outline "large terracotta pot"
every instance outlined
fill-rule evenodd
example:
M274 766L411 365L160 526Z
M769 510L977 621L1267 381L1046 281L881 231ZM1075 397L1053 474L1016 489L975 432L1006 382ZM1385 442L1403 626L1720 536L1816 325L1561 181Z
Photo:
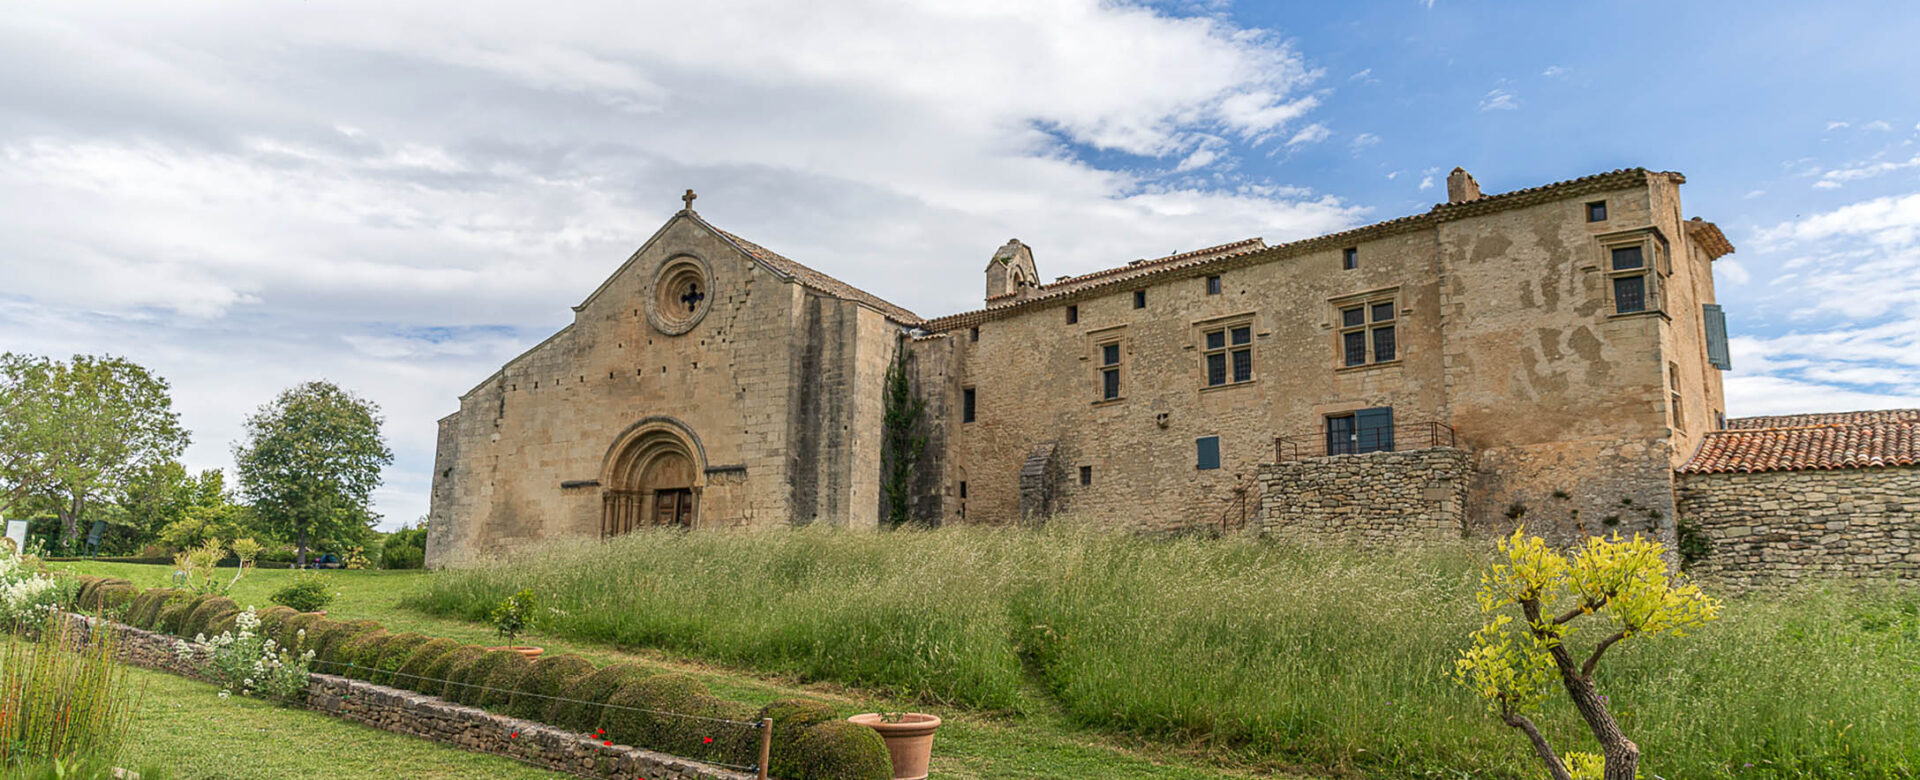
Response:
M502 646L500 647L490 647L484 648L488 651L509 650L519 653L530 660L534 660L540 657L544 653L544 649L540 647L528 646Z
M872 728L881 735L889 751L892 763L894 780L923 780L927 778L934 733L943 721L937 716L918 713L904 713L897 722L888 722L878 713L866 713L849 718L850 722Z

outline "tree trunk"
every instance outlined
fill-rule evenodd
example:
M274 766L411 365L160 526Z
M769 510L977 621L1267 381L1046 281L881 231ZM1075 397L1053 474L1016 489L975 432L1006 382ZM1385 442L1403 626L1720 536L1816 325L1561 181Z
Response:
M58 552L69 554L74 551L74 546L78 536L78 521L84 507L84 498L80 496L74 496L69 503L64 503L55 510L61 521L61 526L58 539Z
M1564 687L1602 749L1605 761L1604 780L1635 780L1640 753L1637 745L1626 737L1606 707L1589 676L1582 673L1582 667L1576 663L1563 644L1556 642L1548 650L1560 673ZM1538 601L1522 601L1523 610L1531 625L1542 625L1543 619Z
M298 535L296 568L305 569L307 564L308 541L308 532L303 528Z
M1555 754L1545 737L1529 719L1520 714L1505 714L1502 719L1510 726L1522 730L1531 741L1538 757L1546 764L1552 780L1573 780L1563 761Z

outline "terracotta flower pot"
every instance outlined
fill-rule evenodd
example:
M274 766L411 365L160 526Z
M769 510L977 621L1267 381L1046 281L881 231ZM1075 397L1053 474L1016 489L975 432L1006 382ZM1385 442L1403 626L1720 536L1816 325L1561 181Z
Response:
M887 722L880 713L868 713L850 717L849 722L875 729L884 740L891 758L894 780L923 780L927 778L934 733L943 721L937 716L918 713L904 713L897 722Z
M484 648L489 651L508 650L516 652L531 660L539 658L544 652L544 648L531 646L502 646L500 647L490 647Z

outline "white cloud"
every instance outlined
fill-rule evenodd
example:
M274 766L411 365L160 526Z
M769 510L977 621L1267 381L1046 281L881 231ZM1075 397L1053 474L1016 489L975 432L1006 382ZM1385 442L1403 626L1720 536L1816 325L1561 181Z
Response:
M1846 182L1868 179L1906 169L1920 168L1920 155L1916 155L1906 161L1881 161L1825 171L1813 186L1822 189L1838 189Z
M1424 175L1419 184L1418 189L1423 191L1433 188L1435 185L1435 177L1432 175Z
M1751 274L1741 262L1733 258L1723 258L1714 262L1715 275L1723 277L1734 285L1744 285L1751 281Z
M1352 151L1356 154L1379 143L1381 139L1377 135L1370 133L1361 133L1353 138L1350 144Z
M1543 76L1550 78L1560 77L1566 74L1567 69L1561 66L1555 65L1546 68L1542 73Z
M1884 120L1874 120L1862 126L1863 130L1886 131L1890 132L1892 128L1891 124Z
M567 322L576 304L679 206L678 192L695 187L703 215L783 253L930 315L978 306L977 266L1009 234L1029 241L1050 274L1082 272L1151 253L1259 235L1279 241L1350 227L1366 213L1331 196L1220 172L1253 145L1299 137L1320 99L1310 89L1323 76L1279 36L1207 16L1176 18L1138 5L1079 0L1044 3L847 2L600 3L563 13L449 0L304 4L139 3L13 7L0 30L0 70L36 76L0 82L0 232L9 242L0 259L0 342L18 351L122 353L167 375L194 439L190 466L224 466L244 413L295 382L327 376L382 403L399 458L378 501L392 522L424 512L435 420L500 363ZM1079 152L1089 148L1150 156L1162 166L1101 167Z
M1849 128L1851 123L1843 121L1829 121L1826 125L1826 130L1831 131L1837 129Z
M1330 130L1324 125L1319 123L1313 123L1296 132L1285 144L1291 147L1320 142L1331 136Z
M1479 111L1506 110L1514 110L1520 107L1517 96L1506 90L1497 88L1490 91L1484 95L1479 104Z
M1371 83L1377 80L1371 78L1372 68L1366 68L1350 75L1348 79L1351 82L1358 82Z
M1755 189L1749 191L1742 196L1743 199L1752 200L1763 196L1766 194L1766 190L1762 189Z

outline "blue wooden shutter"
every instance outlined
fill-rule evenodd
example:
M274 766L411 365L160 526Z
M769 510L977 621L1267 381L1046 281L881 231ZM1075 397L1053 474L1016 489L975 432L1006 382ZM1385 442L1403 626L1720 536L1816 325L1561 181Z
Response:
M1197 448L1197 468L1201 470L1220 469L1220 458L1219 437L1214 436L1200 438L1196 440Z
M1356 452L1363 453L1381 451L1390 452L1394 450L1392 409L1387 407L1360 410L1355 413L1357 444Z
M1725 316L1722 307L1716 304L1703 304L1707 353L1710 363L1716 368L1722 370L1731 370L1731 364Z

